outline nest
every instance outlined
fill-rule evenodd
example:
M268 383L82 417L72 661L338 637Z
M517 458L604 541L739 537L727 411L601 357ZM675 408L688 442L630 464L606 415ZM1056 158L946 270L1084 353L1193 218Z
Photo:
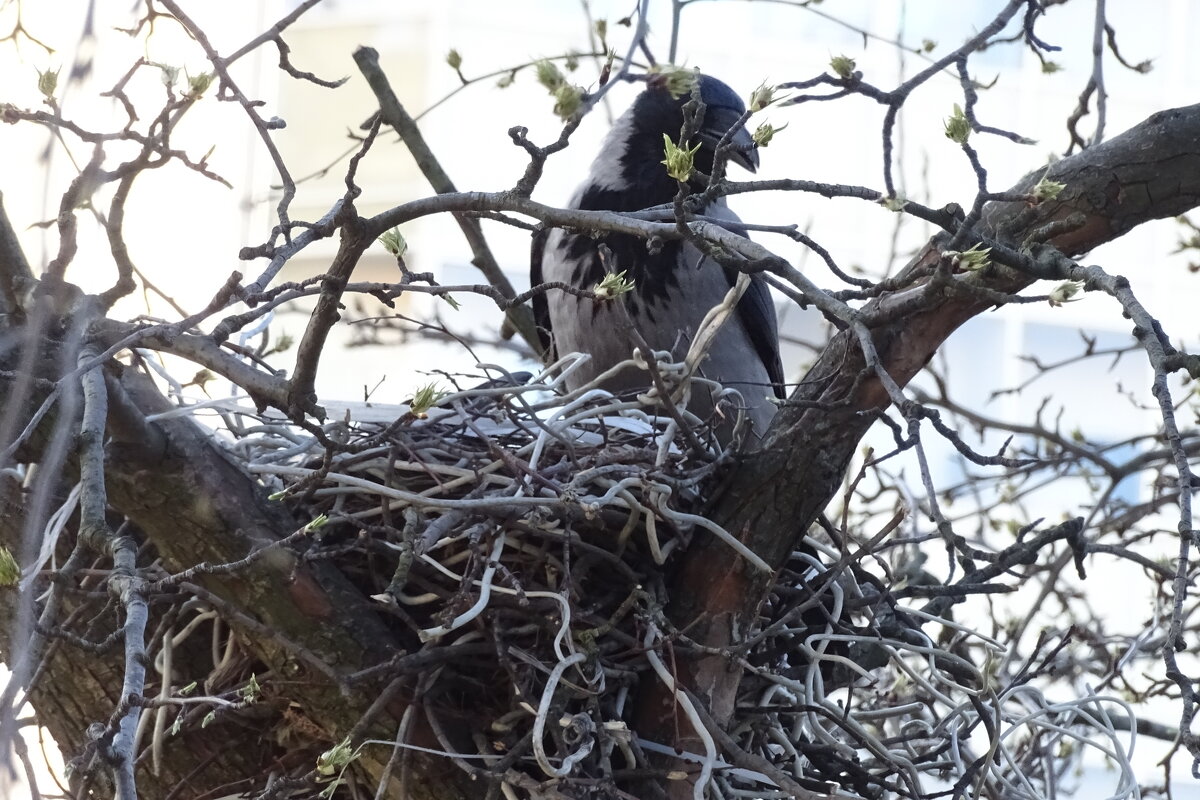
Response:
M654 398L620 399L597 389L557 395L557 381L486 370L482 384L399 410L362 408L322 430L337 450L286 423L227 407L223 412L234 452L274 492L313 520L303 558L332 560L378 607L410 654L445 647L453 654L420 675L415 695L444 756L464 771L493 778L509 798L550 786L561 796L613 796L673 764L674 778L690 777L700 797L786 797L803 790L834 798L927 797L928 786L982 781L1021 798L1055 778L1039 755L1049 740L1089 742L1099 728L1109 752L1124 753L1118 734L1095 719L1101 703L1049 704L1030 683L994 692L980 664L1005 651L999 643L951 619L901 607L864 564L870 548L844 545L869 538L849 529L812 535L785 565L755 627L737 650L720 654L744 674L732 722L719 728L686 692L674 692L679 712L701 733L702 749L680 755L671 743L643 737L634 722L647 680L674 690L674 663L714 652L675 627L667 617L672 565L694 536L717 536L729 542L731 560L739 543L704 514L732 459L719 443L718 428L737 422L735 406L715 426L654 403ZM998 721L1014 721L994 764L975 737ZM935 643L921 629L933 619L947 636ZM1123 757L1123 784L1133 780Z

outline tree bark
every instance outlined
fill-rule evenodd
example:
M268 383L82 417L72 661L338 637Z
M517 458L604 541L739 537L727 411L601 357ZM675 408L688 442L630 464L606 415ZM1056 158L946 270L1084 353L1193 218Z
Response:
M238 561L254 550L294 531L301 525L214 442L212 433L185 416L146 423L143 417L172 408L146 375L125 368L110 382L110 438L105 467L110 507L125 515L157 550L163 567L174 574L201 563L219 564ZM332 746L346 736L380 694L380 683L399 676L385 675L368 684L339 686L342 676L378 664L403 651L367 600L329 563L303 561L290 549L280 548L232 573L198 574L193 580L245 617L227 619L243 645L288 685L287 698L302 715L317 725ZM52 648L32 700L40 718L71 759L86 743L86 722L108 720L119 699L124 657L119 647L80 666L80 651L69 645ZM272 765L259 759L266 730L255 728L227 731L218 725L186 749L177 740L167 749L172 758L157 777L143 764L137 777L149 796L191 798L263 773ZM435 756L414 752L406 796L417 798L478 797L487 788ZM2 536L11 544L18 543L24 514L18 487L8 483ZM365 747L355 765L374 779L382 775L391 753L389 747ZM368 731L375 738L390 739L407 704L397 698ZM8 656L18 654L23 644L11 641L12 631L4 625L0 645ZM424 747L438 746L420 724L410 738ZM8 399L11 379L0 380L0 406ZM0 604L15 603L15 589L0 591Z

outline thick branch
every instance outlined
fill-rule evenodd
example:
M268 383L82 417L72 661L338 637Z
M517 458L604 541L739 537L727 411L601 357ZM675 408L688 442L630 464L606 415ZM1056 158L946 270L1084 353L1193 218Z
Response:
M791 399L797 402L780 410L760 450L746 456L717 505L715 518L772 566L780 566L833 496L863 435L890 399L877 375L860 376L867 367L851 329L834 336ZM1066 254L1075 256L1118 237L1145 221L1178 215L1200 203L1200 109L1200 105L1159 112L1118 137L1051 166L1048 178L1068 185L1055 200L1032 209L1019 202L992 203L985 211L981 234L1019 248L1035 231L1075 215L1075 221L1047 242ZM748 630L771 585L770 577L729 556L726 546L703 537L691 545L676 580L671 614L675 623L704 645L726 649ZM873 300L863 311L864 318L888 320L871 331L879 362L900 387L908 383L952 332L991 303L964 291L911 304L912 296L927 290L919 285ZM710 656L685 665L687 683L710 702L713 714L720 722L729 719L740 675L721 658ZM1035 282L1032 275L998 267L971 279L992 290L1013 293ZM658 697L644 704L647 735L673 736L676 721ZM933 240L906 269L907 275L930 273L940 260L939 241ZM1040 171L1024 178L1013 190L1024 193L1043 176ZM915 309L907 314L887 314L890 308Z

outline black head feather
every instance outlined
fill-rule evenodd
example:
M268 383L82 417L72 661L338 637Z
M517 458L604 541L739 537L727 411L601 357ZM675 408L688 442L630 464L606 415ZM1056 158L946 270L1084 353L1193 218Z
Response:
M620 160L621 179L615 184L636 189L617 202L641 204L618 208L607 204L604 208L629 211L670 202L679 188L661 163L664 157L663 134L678 142L684 123L684 106L692 99L690 93L675 97L664 87L650 85L636 99L627 117L629 127L624 140L625 150ZM700 98L706 107L698 138L701 144L695 163L697 171L707 174L712 172L716 143L737 121L745 109L743 101L728 85L713 77L701 75L699 79ZM735 156L736 161L752 171L758 162L749 134L742 130L733 138L740 151Z

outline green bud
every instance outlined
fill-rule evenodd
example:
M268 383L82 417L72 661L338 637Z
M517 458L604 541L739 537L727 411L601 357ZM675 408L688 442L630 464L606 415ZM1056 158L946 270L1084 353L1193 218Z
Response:
M598 299L611 299L632 291L635 285L633 281L625 278L626 270L618 273L609 273L594 287L593 291Z
M556 92L557 90L565 81L560 71L556 65L550 61L544 59L536 62L535 67L536 76L539 83L552 93Z
M749 108L750 112L757 112L762 110L769 106L780 98L775 98L776 87L767 85L765 82L752 92L750 97Z
M458 70L462 67L462 58L458 50L451 48L446 56L446 62L451 69Z
M1049 60L1042 61L1041 69L1044 74L1053 74L1058 72L1062 69L1061 65L1056 62Z
M407 242L397 227L380 235L377 240L384 246L387 251L397 258L401 258L406 252L408 248Z
M955 267L962 270L971 272L981 270L990 265L990 248L981 249L978 243L966 251L948 251L943 253L943 257L952 259Z
M567 55L564 61L564 65L568 71L573 72L579 68L579 53L571 50Z
M605 41L607 33L607 26L608 24L606 19L598 19L594 25L596 35L602 43Z
M555 98L554 113L564 120L569 120L581 109L584 93L580 87L563 82L553 93Z
M1080 292L1083 287L1083 282L1077 281L1067 281L1060 284L1051 292L1048 298L1049 304L1053 307L1059 307L1068 302L1073 302L1074 296Z
M610 49L607 54L605 63L601 70L599 78L599 85L603 86L606 85L611 74L616 55L615 49Z
M236 693L248 704L256 702L261 696L261 687L257 681L256 676L253 672L245 686L238 689Z
M440 400L447 394L434 382L417 389L410 403L410 412L417 417L423 419L427 416L427 412Z
M663 134L665 158L661 163L667 167L668 175L678 181L686 181L690 176L694 168L694 158L700 147L699 143L692 149L681 148L674 143L667 134Z
M180 688L177 692L179 696L186 697L193 693L198 687L198 681L192 681L192 682Z
M215 721L216 714L215 711L209 711L203 718L201 724L201 728L204 729L208 727L211 723Z
M48 70L38 72L37 88L47 99L52 98L58 83L58 77L60 70Z
M17 585L20 579L20 569L12 553L5 547L0 544L0 586L5 587L11 587Z
M316 764L316 769L319 774L327 777L332 776L341 770L354 760L355 755L347 737L338 744L319 755Z
M515 79L515 72L511 72L500 77L497 81L496 86L501 89L507 88L513 84Z
M188 76L188 95L194 97L200 97L211 85L215 74L211 72L204 72L194 76Z
M830 66L834 73L843 79L849 79L853 77L855 72L856 64L855 60L843 55L831 58Z
M1142 74L1148 73L1152 70L1153 66L1152 60L1145 60L1138 63L1134 68L1135 71Z
M956 103L954 106L954 113L945 122L945 135L953 141L961 145L967 142L971 133L971 129L970 124L960 106Z
M318 530L328 524L329 520L328 515L322 514L316 517L305 526L305 532L308 533Z
M777 128L765 121L756 128L752 135L752 139L758 147L766 147L771 141L776 133L778 133L787 128L790 123L778 128Z
M923 52L927 53L931 52L936 48L937 44L935 41L925 38L927 39L923 39L921 48Z
M165 87L170 88L174 87L178 79L180 71L179 67L172 66L164 64L159 64L162 81Z
M1035 203L1056 199L1064 188L1067 187L1065 183L1053 181L1043 176L1035 186L1031 192L1031 196Z
M652 87L666 90L673 98L677 99L691 94L698 80L697 71L668 64L659 64L649 68L647 84Z
M883 207L892 212L901 212L907 206L907 201L903 196L884 197L878 201Z

